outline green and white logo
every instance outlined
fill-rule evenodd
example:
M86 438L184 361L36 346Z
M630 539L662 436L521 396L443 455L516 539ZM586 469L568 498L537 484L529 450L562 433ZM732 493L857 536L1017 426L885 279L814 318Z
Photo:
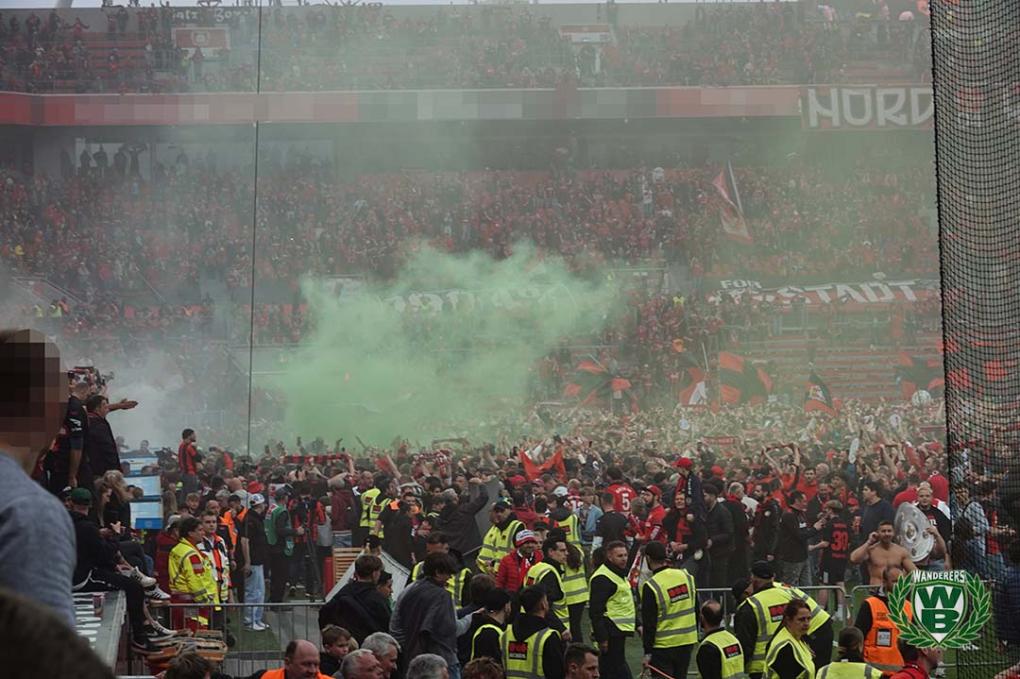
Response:
M991 596L978 576L958 570L940 572L916 571L899 579L889 596L890 618L899 630L904 641L919 648L963 648L974 642L991 616ZM905 608L908 602L913 615L908 615Z

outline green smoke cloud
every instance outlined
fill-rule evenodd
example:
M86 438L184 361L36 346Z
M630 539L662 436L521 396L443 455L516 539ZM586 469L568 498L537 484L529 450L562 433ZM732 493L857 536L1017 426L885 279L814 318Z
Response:
M291 433L353 440L357 435L368 444L387 444L398 435L426 443L430 438L483 431L485 423L524 405L535 363L566 339L594 334L618 313L619 296L610 276L603 273L584 278L571 273L560 258L539 257L531 246L518 244L509 258L497 262L481 252L456 257L423 247L406 263L396 281L366 283L359 293L337 295L327 282L306 280L302 286L314 319L315 331L289 362L287 373L274 380L287 401L285 424Z

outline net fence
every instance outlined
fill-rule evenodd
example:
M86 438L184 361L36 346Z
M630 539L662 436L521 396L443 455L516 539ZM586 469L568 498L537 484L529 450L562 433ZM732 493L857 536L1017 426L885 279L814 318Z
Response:
M1018 552L1014 529L1020 518L1020 465L1017 454L1017 392L1020 387L1017 312L1020 272L1016 246L1020 236L1016 220L1020 204L1020 141L1016 133L1020 115L1020 58L1017 51L1020 5L1014 2L941 0L932 4L932 42L936 112L936 156L943 294L944 347L950 476L955 533L953 562L995 584L994 617L983 637L966 649L947 655L947 664L957 677L989 677L1020 660L1020 629L1011 556Z

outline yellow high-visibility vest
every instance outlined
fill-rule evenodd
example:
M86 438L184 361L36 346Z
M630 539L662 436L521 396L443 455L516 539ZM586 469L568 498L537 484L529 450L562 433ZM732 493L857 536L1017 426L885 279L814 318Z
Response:
M881 671L865 663L838 661L821 668L816 675L816 679L880 679L883 675Z
M696 608L696 590L694 579L685 569L673 568L665 568L655 573L642 587L642 596L655 596L658 612L658 619L654 642L654 648L671 648L698 643L698 628Z
M490 623L484 623L476 630L472 637L471 643L470 658L472 660L481 657L476 650L476 646L479 635L485 630L490 629L496 632L500 641L500 647L502 643L504 631L501 627ZM493 659L499 661L499 658Z
M566 535L566 542L580 548L581 544L581 534L579 520L575 514L571 513L564 520L555 522L557 527L562 528Z
M513 632L512 626L508 626L503 635L502 651L503 655L503 663L506 673L506 679L545 679L544 667L542 658L545 644L549 639L560 636L555 629L545 628L524 639L517 639Z
M450 594L455 606L460 606L464 590L467 582L470 577L470 570L465 568L451 576L447 582L446 589ZM418 562L413 567L411 573L411 582L415 581L423 577L422 562Z
M371 488L360 495L360 500L362 504L359 520L359 527L371 531L381 509L375 510L375 501L381 492L378 488Z
M636 610L629 582L612 571L603 563L593 574L589 582L589 590L592 582L597 576L606 576L617 588L607 602L605 615L621 632L634 632L636 628L635 622Z
M510 521L506 528L502 530L496 525L492 525L485 535L476 562L479 572L494 575L499 563L513 548L513 539L517 532L523 528L523 524L515 519Z
M765 662L765 671L763 679L779 679L779 674L772 669L772 663L776 660L779 653L783 648L789 647L793 650L795 658L805 670L798 674L796 679L815 679L815 666L811 650L803 640L798 640L790 633L786 627L782 627L770 642Z
M566 605L568 606L587 602L589 598L588 583L585 572L584 564L582 563L578 568L572 569L569 565L565 565L562 579Z
M559 587L561 592L563 592L563 580L559 568L548 562L542 561L536 563L529 568L525 580L525 586L533 586L546 578L549 573L553 574ZM563 624L569 627L569 614L565 600L565 596L555 601L549 600L550 609Z
M744 671L745 664L742 648L737 638L730 632L724 629L720 629L707 634L700 646L711 646L718 652L721 663L721 679L743 679L747 676Z

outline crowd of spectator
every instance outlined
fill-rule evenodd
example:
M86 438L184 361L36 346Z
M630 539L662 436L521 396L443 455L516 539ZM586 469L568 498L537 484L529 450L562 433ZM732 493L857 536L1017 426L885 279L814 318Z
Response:
M410 239L426 240L444 252L482 250L502 259L519 239L531 240L543 251L564 256L580 270L608 263L682 262L690 265L694 276L792 279L805 276L933 275L938 257L924 214L930 194L931 174L922 169L900 173L859 170L828 177L809 165L737 168L736 174L754 246L739 249L722 237L719 216L720 198L712 185L717 169L707 166L684 169L584 170L572 173L505 171L445 172L394 172L339 179L329 163L305 158L262 168L257 202L255 279L295 284L301 275L393 274ZM158 165L150 182L143 179L125 149L118 149L111 166L102 147L73 166L67 153L64 177L26 177L7 170L0 175L0 209L6 227L0 237L0 258L18 274L44 275L84 298L143 290L148 284L162 290L183 290L187 301L200 304L199 277L216 278L234 291L246 289L251 278L252 183L244 167L219 167L212 157L190 161L183 154L169 167Z
M251 91L257 89L279 91L382 89L524 88L573 86L754 85L793 83L839 82L854 77L844 69L853 58L873 57L876 44L894 65L909 67L914 43L922 45L913 26L924 17L904 21L882 3L869 15L838 12L827 5L806 14L787 3L761 3L754 6L701 8L693 19L680 26L618 26L612 5L605 10L609 41L573 44L550 19L532 10L506 8L472 13L440 8L425 18L399 18L380 5L319 5L290 9L238 10L214 21L212 9L197 25L227 29L230 46L181 48L172 30L179 25L170 6L104 9L104 26L86 24L79 16L55 10L44 16L0 18L0 83L2 89L41 92L65 91L88 92Z

